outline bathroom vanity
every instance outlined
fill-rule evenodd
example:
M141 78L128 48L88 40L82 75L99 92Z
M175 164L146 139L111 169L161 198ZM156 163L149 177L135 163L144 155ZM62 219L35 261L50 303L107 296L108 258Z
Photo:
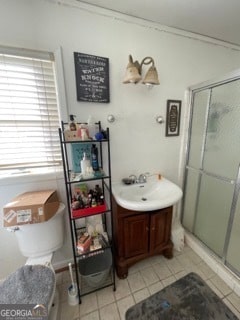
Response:
M143 259L156 254L162 254L167 258L172 258L173 254L173 244L171 240L172 207L171 206L161 209L149 211L139 211L129 210L120 206L113 196L113 213L114 225L115 255L115 261L117 274L119 278L125 278L128 274L128 269L130 266Z

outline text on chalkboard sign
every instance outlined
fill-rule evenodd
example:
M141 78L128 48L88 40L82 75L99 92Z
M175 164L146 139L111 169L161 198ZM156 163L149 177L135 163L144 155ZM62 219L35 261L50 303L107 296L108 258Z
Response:
M95 102L108 103L110 99L109 96L109 60L110 59L82 53L74 52L75 71L76 77L77 99L78 101Z

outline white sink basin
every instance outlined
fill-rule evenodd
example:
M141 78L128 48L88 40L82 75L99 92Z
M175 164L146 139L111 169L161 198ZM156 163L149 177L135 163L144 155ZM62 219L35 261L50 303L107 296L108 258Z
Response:
M158 180L156 176L152 176L154 177L149 177L147 183L126 185L122 182L112 184L112 190L113 194L116 201L120 206L130 210L139 211L150 211L165 208L171 206L176 203L181 199L182 195L182 190L175 184L168 180L164 178Z

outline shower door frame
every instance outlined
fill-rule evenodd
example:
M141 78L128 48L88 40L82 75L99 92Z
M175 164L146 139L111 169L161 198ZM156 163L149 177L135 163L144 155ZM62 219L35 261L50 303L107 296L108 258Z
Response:
M207 133L208 117L210 108L212 89L219 86L229 83L233 81L240 80L240 69L237 70L215 79L206 81L188 88L189 113L188 118L188 129L186 135L186 139L185 158L183 168L184 172L183 179L183 197L181 211L181 221L183 220L184 208L186 198L185 194L186 190L187 174L189 170L193 171L198 172L197 185L197 193L195 202L194 207L194 214L193 225L191 233L195 236L194 231L196 222L197 206L198 208L200 186L203 173L212 177L214 177L220 180L229 182L235 185L233 195L225 239L224 243L223 254L221 258L223 264L226 266L239 276L240 276L240 271L237 270L231 265L226 261L227 252L229 244L233 222L238 198L240 195L240 164L239 164L237 176L235 180L229 179L203 170L203 163L204 155ZM190 152L190 146L191 134L193 118L194 94L198 92L204 91L205 90L209 90L209 93L205 118L204 129L203 142L201 148L201 157L200 155L201 168L197 169L192 168L188 165ZM215 256L220 257L200 239L199 239L204 246L210 250ZM240 156L239 159L240 162Z

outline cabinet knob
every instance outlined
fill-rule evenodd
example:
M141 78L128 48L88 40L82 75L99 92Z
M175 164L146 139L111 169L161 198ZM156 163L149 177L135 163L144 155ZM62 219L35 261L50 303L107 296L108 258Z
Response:
M153 228L150 230L154 231L155 229L155 227L151 227Z
M149 231L149 227L146 226L146 231Z

